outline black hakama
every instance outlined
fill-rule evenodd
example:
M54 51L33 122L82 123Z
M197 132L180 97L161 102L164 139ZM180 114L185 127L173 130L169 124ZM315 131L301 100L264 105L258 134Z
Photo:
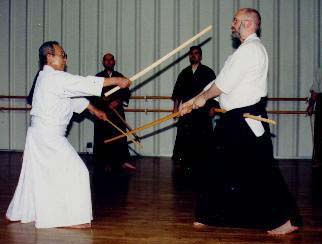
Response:
M256 137L248 125L243 116L244 113L249 113L267 118L264 102L262 101L254 105L242 108L234 109L223 114L216 126L215 131L215 144L213 154L213 161L208 170L211 174L209 181L210 202L207 211L207 215L199 219L200 222L212 225L223 225L239 227L258 227L271 229L280 226L290 219L292 224L296 226L301 225L301 219L295 201L291 195L278 167L274 163L272 142L268 124L263 123L265 130L264 134L260 137Z

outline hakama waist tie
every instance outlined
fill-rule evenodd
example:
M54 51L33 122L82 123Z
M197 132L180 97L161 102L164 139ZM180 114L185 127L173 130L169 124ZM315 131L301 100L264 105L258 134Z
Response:
M45 131L47 135L48 134L54 135L65 136L66 132L67 125L55 125L50 123L39 117L33 116L32 115L31 126L29 127L34 128L38 129L36 130Z

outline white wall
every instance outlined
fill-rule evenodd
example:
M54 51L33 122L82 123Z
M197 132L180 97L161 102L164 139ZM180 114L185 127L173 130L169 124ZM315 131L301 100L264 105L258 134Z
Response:
M321 0L164 0L0 0L0 7L0 95L26 95L30 89L33 78L37 70L37 50L43 41L56 40L60 42L68 54L68 62L69 72L76 74L94 74L101 69L101 57L106 52L113 52L118 61L117 69L127 76L133 75L176 47L208 25L213 24L213 32L199 39L196 44L203 43L203 62L214 69L218 73L228 55L233 51L230 40L230 26L233 14L239 7L255 7L262 13L262 39L268 51L270 60L269 77L269 97L308 97L314 67L321 63L321 47L322 5ZM312 149L312 140L309 119L302 115L271 115L279 124L271 128L276 135L274 139L275 155L284 158L310 157ZM181 52L139 80L134 84L147 83L135 91L133 95L171 95L174 83L178 74L188 63L187 57L180 60L186 53L188 48ZM22 111L0 112L0 149L23 150L27 125L29 124L29 114ZM144 140L144 148L137 151L145 155L171 155L174 141L175 131L171 129ZM92 141L93 131L92 121L85 121L80 124L74 124L69 137L78 151L85 151L86 143ZM128 122L135 127L149 122L165 115L165 113L127 113ZM285 110L304 110L306 103L278 102L270 102L268 109ZM24 101L0 99L0 106L24 106ZM171 108L171 101L151 102L147 104L153 108ZM133 100L129 107L144 108L146 102ZM142 132L141 136L174 123L170 121L155 128ZM159 71L163 71L161 75L154 76Z

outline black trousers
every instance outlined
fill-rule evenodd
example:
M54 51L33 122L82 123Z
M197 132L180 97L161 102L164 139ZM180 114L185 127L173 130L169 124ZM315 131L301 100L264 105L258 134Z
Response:
M222 116L215 129L215 140L212 163L209 164L208 176L208 182L207 211L198 220L206 224L213 225L223 225L241 227L245 227L276 228L290 219L293 224L298 226L302 224L298 209L294 200L290 193L278 167L274 164L273 149L269 128L266 124L265 126L265 132L261 137L256 137L253 133L243 117L243 114L247 112L252 114L267 117L265 109L262 103L260 103L247 107L231 110Z
M94 125L94 145L93 152L95 169L99 171L108 166L113 169L118 170L124 162L130 161L130 155L128 147L127 139L126 137L115 141L111 143L105 144L104 140L112 138L121 134L118 130L117 130L111 125L105 121L103 121L96 119ZM105 112L110 120L116 125L123 131L126 131L126 126L114 112L106 109ZM118 110L118 111L125 120L123 108Z
M321 92L318 96L316 103L315 109L315 113L314 132L314 140L313 157L312 159L314 164L321 167L322 165L322 95Z

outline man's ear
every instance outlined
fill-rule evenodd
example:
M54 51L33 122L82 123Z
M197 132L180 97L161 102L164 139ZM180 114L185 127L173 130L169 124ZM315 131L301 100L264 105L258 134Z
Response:
M247 29L248 28L255 28L255 23L252 21L245 21Z
M50 64L52 62L53 56L54 55L48 54L47 53L46 58L47 62L45 63Z

